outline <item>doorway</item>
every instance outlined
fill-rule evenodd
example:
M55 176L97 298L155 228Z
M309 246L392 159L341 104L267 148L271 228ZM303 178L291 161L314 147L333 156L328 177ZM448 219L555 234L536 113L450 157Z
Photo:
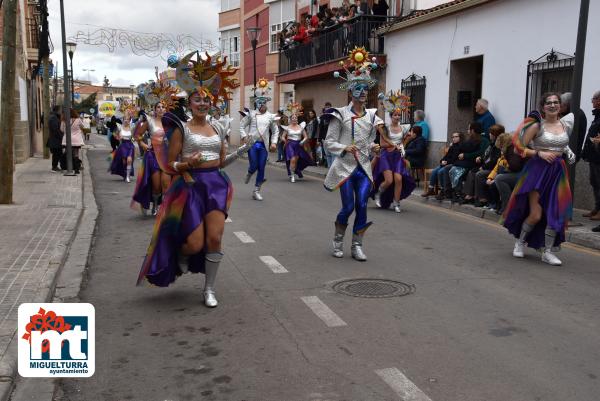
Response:
M483 56L474 57L451 61L450 69L449 90L448 130L447 135L448 139L453 132L461 132L466 133L468 124L474 119L474 107L477 100L481 97L483 65Z

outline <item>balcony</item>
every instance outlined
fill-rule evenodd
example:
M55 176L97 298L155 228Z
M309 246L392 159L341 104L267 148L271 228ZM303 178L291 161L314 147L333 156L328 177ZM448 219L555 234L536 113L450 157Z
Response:
M312 37L310 43L302 44L280 50L279 57L279 75L326 64L346 58L348 54L355 46L364 47L370 54L380 55L384 53L384 47L383 38L376 37L374 30L396 17L376 16L360 16L341 24L335 25L320 32Z

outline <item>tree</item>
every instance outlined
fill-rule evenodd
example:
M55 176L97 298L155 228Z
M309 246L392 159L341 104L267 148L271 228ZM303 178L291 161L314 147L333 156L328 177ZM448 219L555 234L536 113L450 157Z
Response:
M79 113L88 113L91 108L97 109L97 102L96 98L97 96L97 92L96 92L94 93L93 93L88 97L80 102L75 102L74 107L75 110Z

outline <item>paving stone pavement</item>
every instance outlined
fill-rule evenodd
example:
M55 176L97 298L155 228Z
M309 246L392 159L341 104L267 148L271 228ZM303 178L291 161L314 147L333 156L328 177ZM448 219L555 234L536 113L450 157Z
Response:
M68 176L50 171L50 161L39 157L33 157L16 167L13 190L13 205L0 205L0 383L12 385L16 371L16 342L11 342L17 331L17 315L19 304L29 302L44 302L51 298L56 274L63 262L79 222L83 209L82 192L82 175Z

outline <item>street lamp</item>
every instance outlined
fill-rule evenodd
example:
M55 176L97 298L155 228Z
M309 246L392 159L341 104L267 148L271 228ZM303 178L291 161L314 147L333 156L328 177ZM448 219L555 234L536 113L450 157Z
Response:
M90 72L95 72L95 69L83 69L84 72L88 72L88 80L90 83L91 86Z
M66 143L66 157L67 171L65 175L70 176L74 176L72 154L71 132L70 115L72 104L68 96L69 88L67 77L67 52L68 50L66 42L66 34L64 10L64 0L60 0L61 29L62 41L63 74L63 86L64 90L63 103L63 114L65 121L65 134L64 132ZM70 56L72 57L72 50L71 48Z
M72 61L74 52L76 48L77 44L73 42L66 42L65 45L70 59L71 81L71 102L74 103L74 74Z
M246 30L249 39L253 50L253 68L254 96L256 99L256 80L257 82L256 73L256 50L257 44L260 38L261 31L261 27L248 27ZM257 106L254 104L254 108Z
M130 87L131 92L131 96L132 104L134 103L134 91L135 85L131 84Z

